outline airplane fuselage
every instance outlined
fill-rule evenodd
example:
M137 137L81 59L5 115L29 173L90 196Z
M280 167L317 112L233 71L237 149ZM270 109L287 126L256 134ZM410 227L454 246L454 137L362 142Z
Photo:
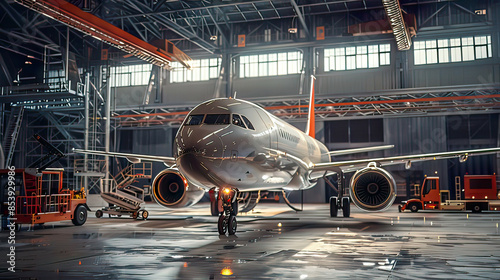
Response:
M275 117L262 108L252 103L236 99L213 99L198 105L187 115L176 136L175 143L176 147L175 151L176 163L179 170L191 184L207 189L214 187L233 187L241 191L284 189L297 190L310 188L314 186L317 178L308 173L305 167L310 166L315 163L330 162L330 157L325 145L289 124Z

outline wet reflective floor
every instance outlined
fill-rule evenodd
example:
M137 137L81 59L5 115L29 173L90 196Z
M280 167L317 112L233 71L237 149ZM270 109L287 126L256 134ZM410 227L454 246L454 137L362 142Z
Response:
M500 213L429 212L399 213L394 206L386 212L374 213L365 213L352 206L351 218L329 218L328 205L306 204L304 212L296 213L282 204L260 204L254 213L238 216L238 232L236 236L219 237L216 226L217 218L210 216L208 204L201 204L187 210L168 211L155 204L147 204L150 218L145 221L128 218L95 218L92 211L86 224L80 227L73 226L71 222L59 222L31 229L26 226L16 234L16 273L7 271L8 231L0 232L1 279L250 279L496 279L500 279L500 236L499 231Z

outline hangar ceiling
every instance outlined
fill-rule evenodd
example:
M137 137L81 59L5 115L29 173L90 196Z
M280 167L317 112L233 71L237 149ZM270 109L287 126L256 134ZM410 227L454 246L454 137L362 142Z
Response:
M337 23L343 20L339 17L348 18L347 22L351 24L383 19L386 14L381 0L239 0L234 1L216 0L193 1L159 0L107 0L70 0L69 2L87 12L97 16L147 42L162 39L169 39L177 44L181 41L188 41L195 47L207 53L220 53L223 43L235 44L233 36L243 27L255 28L254 24L269 23L279 27L279 22L285 22L290 28L297 28L302 39L311 39L314 32L316 17L335 16ZM18 1L8 0L0 2L0 31L5 37L0 40L0 47L21 54L29 54L41 60L43 47L62 45L66 37L66 26L21 6ZM447 7L460 10L465 14L475 14L464 1L430 0L415 1L411 0L399 0L404 12L415 13L418 7L425 5L434 5L431 11L418 16L418 22L428 24L430 19ZM81 57L85 57L85 47L100 48L100 42L75 30L70 30L70 49ZM219 41L213 41L214 36L220 37ZM478 17L478 21L484 20Z

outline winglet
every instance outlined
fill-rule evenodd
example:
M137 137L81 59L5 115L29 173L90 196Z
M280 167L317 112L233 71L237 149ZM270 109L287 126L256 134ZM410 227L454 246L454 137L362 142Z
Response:
M306 132L310 137L315 138L315 117L314 106L315 102L314 95L314 83L316 79L312 74L311 76L311 83L310 96L308 112L308 120L307 125Z

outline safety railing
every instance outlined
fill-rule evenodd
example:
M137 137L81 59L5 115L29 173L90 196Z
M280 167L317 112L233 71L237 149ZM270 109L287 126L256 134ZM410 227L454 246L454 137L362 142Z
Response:
M65 212L70 211L70 206L71 194L57 194L53 195L31 196L18 196L16 199L16 214L27 214L29 215L45 213L58 212L64 213Z
M91 158L87 159L87 161L86 170L85 167L85 159L75 159L74 162L74 168L75 172L85 172L83 171L92 172L97 172L104 173L106 169L106 161L104 160L89 159Z
M114 178L117 187L120 188L126 187L128 185L134 180L132 179L141 178L152 178L152 163L148 162L143 162L141 163L137 163L129 165L118 174Z
M113 192L116 190L116 186L117 184L114 178L110 179L101 179L100 182L100 189L101 193L106 193Z

